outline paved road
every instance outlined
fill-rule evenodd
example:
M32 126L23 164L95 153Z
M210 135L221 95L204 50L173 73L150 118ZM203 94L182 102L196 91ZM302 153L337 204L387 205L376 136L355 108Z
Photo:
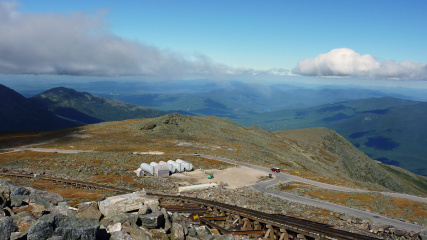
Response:
M351 208L344 206L323 201L309 198L288 193L284 192L280 192L268 190L268 187L279 183L279 180L286 181L286 179L281 179L279 176L275 179L261 182L255 185L251 186L251 188L257 191L266 193L279 198L285 199L289 201L296 202L317 207L330 210L336 212L344 213L355 217L372 220L374 223L382 225L391 225L404 230L419 232L426 228L415 224L408 223L393 219L385 217L381 215L376 213L372 213L364 211Z
M315 199L313 199L285 192L279 192L270 190L267 188L279 183L280 180L283 183L295 181L301 182L329 189L346 192L368 192L368 191L343 187L322 183L283 173L275 173L276 178L271 180L259 182L258 184L251 186L251 188L257 191L262 192L291 201L322 208L337 212L344 213L355 217L369 219L378 224L395 226L396 228L405 229L405 230L419 232L423 230L427 230L425 227L418 225L404 222L386 217L379 214L364 211ZM251 168L266 172L271 174L271 169L246 163L238 162L223 158L207 155L199 155L202 157L213 159ZM427 199L409 195L401 194L396 194L399 195L413 197L421 201L426 201ZM390 193L386 193L383 195L390 195ZM393 196L397 196L394 193Z

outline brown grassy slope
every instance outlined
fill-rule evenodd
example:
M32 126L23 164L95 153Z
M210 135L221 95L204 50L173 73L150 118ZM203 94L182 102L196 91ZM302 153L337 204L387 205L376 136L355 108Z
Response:
M331 171L332 174L337 173L345 174L349 178L363 182L369 182L379 184L391 190L400 192L413 193L425 196L427 195L427 182L425 177L416 175L410 172L400 168L383 164L377 161L371 159L345 139L334 131L324 128L311 128L307 129L302 129L276 132L276 134L304 149L311 154L310 157L313 161L307 165L320 167L327 171Z
M396 168L382 165L370 159L347 141L333 131L324 128L320 128L275 132L266 131L256 127L245 128L231 121L216 117L198 117L170 114L158 118L142 119L135 119L117 122L110 122L91 125L73 129L74 133L65 132L61 135L55 135L55 140L39 147L67 149L83 149L100 151L96 153L91 153L50 156L48 161L59 161L59 165L68 166L65 170L88 177L93 172L102 175L116 172L122 175L130 177L126 172L137 167L142 162L176 159L183 154L197 152L265 166L277 166L290 173L298 171L301 176L321 181L355 187L358 186L373 189L385 189L422 195L427 195L426 179ZM208 161L195 157L186 156L186 160L191 161L196 167L200 165L207 166L211 165L220 166L220 162ZM160 151L165 152L164 156L135 156L130 153L145 151ZM52 167L46 162L40 161L36 166L43 168ZM85 166L82 170L79 166Z

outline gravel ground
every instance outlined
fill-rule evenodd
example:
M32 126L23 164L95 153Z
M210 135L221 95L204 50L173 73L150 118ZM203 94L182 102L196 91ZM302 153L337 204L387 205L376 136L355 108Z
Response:
M224 186L228 189L234 189L243 187L255 184L263 177L267 177L267 174L264 172L249 168L245 167L232 167L222 170L214 169L206 170L202 170L198 169L194 171L190 172L173 174L172 177L174 178L178 178L188 183L188 185L195 184L212 183L216 183ZM207 176L212 173L215 177L212 179L208 179Z

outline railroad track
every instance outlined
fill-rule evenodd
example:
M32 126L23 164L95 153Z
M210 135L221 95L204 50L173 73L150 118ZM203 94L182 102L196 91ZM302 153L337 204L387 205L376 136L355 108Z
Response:
M147 195L154 196L161 198L166 198L186 202L196 203L202 206L220 209L228 213L233 214L254 220L269 225L287 229L310 236L316 236L313 238L328 239L340 239L349 240L358 239L362 240L377 239L372 237L336 229L335 229L330 225L293 217L279 214L270 214L258 211L227 204L204 199L183 196L159 194L155 193L147 193ZM75 180L58 178L29 174L8 172L4 171L0 171L0 176L6 176L26 178L33 178L52 181L65 184L69 184L78 187L102 189L122 193L130 193L136 191L135 189L130 189L118 188L106 185Z
M378 239L371 237L336 229L335 229L330 225L293 217L279 214L270 214L236 206L204 199L182 196L147 193L147 195L156 196L160 198L167 198L196 203L214 208L219 208L230 213L231 213L253 219L267 224L294 230L303 233L308 233L311 235L317 235L321 238L346 239L361 239L359 240Z
M36 179L45 180L71 185L82 188L89 188L102 189L110 191L112 191L120 193L130 193L138 190L127 189L114 187L106 185L105 185L83 181L76 180L66 179L51 177L40 175L28 174L20 173L16 173L4 171L0 172L0 176L6 176L24 178Z

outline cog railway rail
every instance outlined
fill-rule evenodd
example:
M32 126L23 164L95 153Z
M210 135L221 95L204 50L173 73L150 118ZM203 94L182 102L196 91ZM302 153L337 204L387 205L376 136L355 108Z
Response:
M286 239L357 239L364 240L377 238L336 229L330 225L278 214L270 214L236 206L204 199L183 196L159 194L155 193L147 193L147 195L154 196L165 199L171 199L183 202L199 204L202 208L207 208L218 215L217 217L199 217L201 223L217 228L220 232L234 235L247 234L265 234L265 239L277 239L281 240ZM4 170L0 172L0 176L5 176L25 178L32 178L46 180L64 184L69 184L81 188L89 188L102 189L119 193L130 193L137 190L119 188L90 182L44 176L9 172ZM240 230L229 230L215 222L222 220L230 220L243 225ZM194 208L190 208L194 215L203 210L199 211Z

